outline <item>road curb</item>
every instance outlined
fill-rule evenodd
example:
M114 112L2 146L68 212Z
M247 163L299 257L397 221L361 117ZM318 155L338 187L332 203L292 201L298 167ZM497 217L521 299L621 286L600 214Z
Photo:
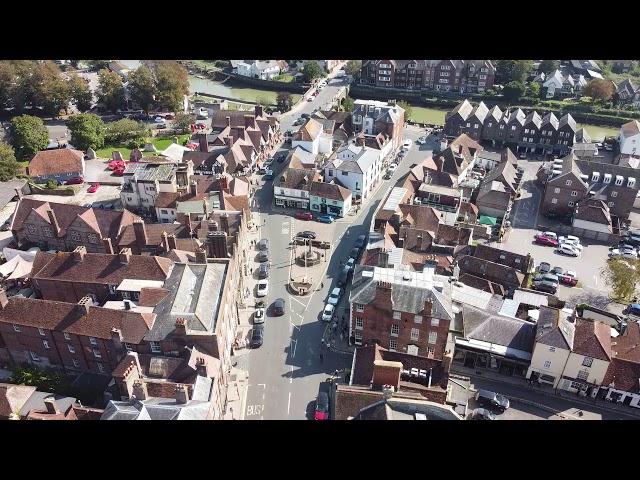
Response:
M562 413L562 411L525 399L514 397L510 395L509 397L510 401L514 401L515 402L520 403L553 413L564 419L578 420L582 420L582 419L571 414Z

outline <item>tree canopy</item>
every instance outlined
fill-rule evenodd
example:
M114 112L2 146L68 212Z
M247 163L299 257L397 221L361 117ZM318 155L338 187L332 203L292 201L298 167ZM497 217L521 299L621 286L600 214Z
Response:
M355 76L355 75L359 73L362 67L362 61L360 60L349 60L345 66L344 71L349 75Z
M619 300L629 301L634 295L636 285L640 278L640 261L632 259L615 258L608 261L601 271L606 283L612 287L613 296Z
M104 145L105 129L105 125L101 118L97 115L84 113L85 114L74 115L67 120L66 124L70 131L71 135L71 143L78 149L85 151L89 148L98 149Z
M519 81L513 81L506 84L503 89L502 93L505 99L509 101L514 101L519 99L525 94L526 88L523 82Z
M323 71L315 60L307 60L304 64L302 72L304 76L305 81L310 82L315 79L323 76Z
M190 126L195 123L196 119L195 115L183 113L177 113L174 120L174 124L175 128L181 131L189 131Z
M557 60L542 60L539 67L539 71L543 72L546 74L552 74L555 70L559 68L560 64L561 63Z
M354 110L355 106L354 100L350 97L346 96L341 102L342 110L346 112L351 112Z
M586 86L583 88L582 93L583 95L591 97L594 101L598 101L603 102L609 100L613 96L615 92L615 88L613 83L609 80L605 79L597 79L597 78L588 82Z
M85 112L91 109L93 104L93 96L88 84L84 79L75 74L71 74L69 80L70 96L77 109L81 112Z
M290 93L286 92L280 92L277 94L277 98L276 102L278 107L279 112L287 112L292 108L293 104L293 99Z
M17 173L18 165L13 148L9 145L3 142L0 142L0 181L4 182L13 179Z
M146 64L154 74L156 93L156 105L161 108L166 108L172 111L177 111L182 110L184 96L189 93L189 86L188 73L185 67L174 61L163 60L159 61L146 62Z
M153 73L149 67L145 65L141 65L140 67L129 74L128 81L128 86L131 98L135 102L147 113L150 111L155 102L155 97L157 93L156 81Z
M402 100L398 102L398 106L399 106L405 110L404 118L405 122L409 120L411 118L412 110L412 106L406 101Z
M42 120L37 117L27 115L15 116L11 121L11 135L13 145L17 159L21 161L30 160L37 152L46 148L49 142L49 133Z
M117 121L108 123L105 126L105 143L115 145L132 145L131 148L138 147L144 144L150 133L145 124L143 123L128 119L122 119Z
M496 83L501 84L505 84L514 81L524 82L531 71L533 67L533 62L530 60L499 60L496 65Z
M118 74L107 69L99 70L98 76L99 78L99 83L97 91L97 95L100 103L109 111L114 112L124 107L125 103L125 91L122 79Z

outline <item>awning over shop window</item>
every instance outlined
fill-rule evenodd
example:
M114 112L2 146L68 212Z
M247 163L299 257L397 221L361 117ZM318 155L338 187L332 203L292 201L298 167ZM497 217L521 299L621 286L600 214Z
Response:
M481 215L479 219L479 223L483 225L488 225L495 226L497 222L497 218L483 215Z

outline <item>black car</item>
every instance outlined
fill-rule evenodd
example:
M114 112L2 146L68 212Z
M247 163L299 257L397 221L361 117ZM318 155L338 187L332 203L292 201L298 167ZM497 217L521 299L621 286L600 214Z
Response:
M269 240L267 239L261 239L258 244L258 249L261 251L268 251L269 245Z
M356 259L358 258L360 253L360 249L356 247L355 247L351 250L350 254L350 258Z
M471 420L493 420L495 419L495 415L490 411L484 408L476 408L472 413L470 417Z
M268 262L269 260L269 254L268 250L261 250L258 254L258 258L259 262Z
M252 348L256 348L260 347L263 343L264 335L264 326L261 324L257 325L254 325L252 332L250 344Z
M273 314L276 315L280 316L285 314L285 310L286 306L284 299L280 298L279 298L274 301L273 306Z
M539 282L534 282L533 287L536 290L548 293L555 294L557 291L557 286L558 284L547 280L543 280Z
M277 162L279 163L283 163L285 160L287 156L288 155L284 154L277 157Z
M359 235L355 243L355 247L359 248L363 248L365 244L366 240L366 235Z
M304 114L301 114L300 118L302 119L306 119L310 118L310 114L306 113L302 113Z
M298 233L298 235L296 236L303 238L316 239L316 233L312 231L305 231Z
M351 270L350 268L345 266L341 272L338 278L338 285L342 287L343 286L347 284Z
M476 394L475 398L477 403L481 406L489 409L495 411L502 413L509 408L510 404L509 400L502 395L486 390L479 390Z
M544 274L550 272L551 268L551 266L549 263L545 262L541 262L538 268L538 271L542 274Z
M269 277L269 265L266 263L262 263L264 264L260 264L258 271L258 278L260 279L264 279Z

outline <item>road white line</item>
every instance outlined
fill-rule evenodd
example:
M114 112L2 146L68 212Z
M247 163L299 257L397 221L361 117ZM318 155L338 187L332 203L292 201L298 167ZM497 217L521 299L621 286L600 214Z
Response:
M290 341L295 342L293 348L292 354L292 358L296 357L295 356L297 345L297 340L293 340L293 339Z
M291 392L289 392L288 398L288 402L287 413L289 416L290 408Z
M256 384L259 386L264 386L262 387L266 389L266 384Z
M301 305L301 306L306 307L306 304L302 302L295 298L296 297L291 296L290 299L296 302Z
M292 383L293 377L293 365L290 366L291 371L290 378L290 384Z

